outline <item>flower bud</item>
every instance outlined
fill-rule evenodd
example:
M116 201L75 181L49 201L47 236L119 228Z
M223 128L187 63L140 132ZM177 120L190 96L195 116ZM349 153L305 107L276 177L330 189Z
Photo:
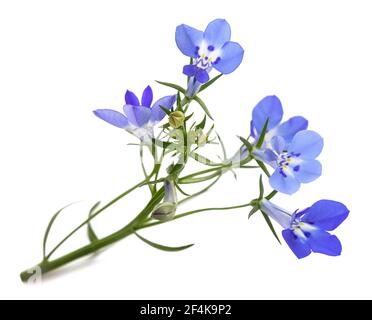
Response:
M184 113L181 111L173 111L169 116L169 123L171 127L176 129L182 126L184 122L185 118Z
M177 205L173 203L169 202L163 202L156 207L152 213L152 218L161 221L167 221L173 219L174 216L176 212Z
M165 194L164 195L164 200L162 203L155 207L154 211L152 213L152 218L158 220L163 221L172 220L176 212L177 206L177 194L175 184L173 180L165 180L164 185Z

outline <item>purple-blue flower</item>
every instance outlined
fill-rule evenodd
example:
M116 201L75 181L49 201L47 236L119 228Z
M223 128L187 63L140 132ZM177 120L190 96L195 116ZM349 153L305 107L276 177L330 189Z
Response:
M283 137L279 136L274 136L270 143L273 149L266 149L264 155L261 159L276 169L269 179L271 187L280 192L288 194L292 194L299 190L301 183L308 183L313 181L321 175L322 171L321 163L316 158L321 153L323 146L323 139L318 133L308 130L304 130L298 132L290 143L287 143ZM253 152L259 158L262 154Z
M322 200L318 201L308 208L304 210L291 213L277 206L265 199L260 202L260 207L263 212L272 218L283 227L282 236L295 255L300 259L308 256L313 252L320 253L331 256L339 256L342 251L342 246L338 238L328 232L337 228L349 215L349 211L345 205L339 202L330 200Z
M244 53L243 49L238 43L230 41L231 37L231 31L230 26L226 20L222 19L216 19L208 24L207 29L203 32L185 24L179 25L176 29L176 43L181 52L185 55L193 59L193 63L189 65L184 66L183 73L190 77L188 92L189 97L194 95L200 87L200 85L209 81L209 73L213 68L225 75L232 72L239 66L242 61Z
M152 105L153 97L153 93L151 87L147 86L143 92L142 97L140 102L137 96L132 92L128 90L125 95L125 104L123 108L123 113L110 109L98 109L94 111L94 114L101 119L115 126L126 130L144 141L145 140L153 137L153 127L164 118L166 114L161 107L171 109L176 100L176 95L166 96L158 100Z

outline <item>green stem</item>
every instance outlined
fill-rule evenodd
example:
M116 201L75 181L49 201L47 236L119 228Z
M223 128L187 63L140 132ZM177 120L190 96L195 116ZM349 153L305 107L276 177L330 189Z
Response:
M115 198L100 209L98 210L86 220L77 227L65 237L62 241L57 244L53 250L46 256L46 260L50 259L50 258L67 240L78 231L102 212L124 197L142 185L147 181L147 179L145 180L140 182L129 189Z
M35 275L29 270L35 271L37 269L41 271L41 275L49 272L76 260L93 253L126 237L132 234L137 227L152 211L157 204L163 199L164 195L164 188L161 188L154 196L142 211L126 226L120 230L104 238L98 240L90 244L80 248L52 261L47 260L47 259L38 264L37 266L25 271L20 274L21 280L25 282Z

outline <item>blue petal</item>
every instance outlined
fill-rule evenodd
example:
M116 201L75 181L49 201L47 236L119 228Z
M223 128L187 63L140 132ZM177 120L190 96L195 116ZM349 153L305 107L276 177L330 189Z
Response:
M199 68L195 65L185 65L183 68L183 74L184 74L190 77L190 76L194 76L196 73L198 69Z
M328 233L328 232L322 230L318 230L310 233L310 235L308 239L308 242L313 252L320 253L331 256L338 256L340 255L342 251L342 247L341 243L337 237Z
M231 31L230 26L226 20L222 19L217 19L209 23L204 33L204 39L209 46L213 46L212 50L221 48L226 42L230 41L231 35Z
M136 127L140 128L147 124L148 123L151 116L151 109L143 106L124 105L124 112L128 119L131 124Z
M305 258L306 257L311 254L311 250L307 242L300 238L295 235L292 230L288 229L282 231L282 235L284 239L289 247L297 257L299 259Z
M345 205L339 202L330 200L320 200L312 205L302 218L301 220L305 222L313 224L322 229L326 230L331 231L337 228L349 215L349 211Z
M269 181L272 188L280 192L287 194L292 194L299 190L300 186L300 182L298 182L293 176L287 175L285 178L280 172L277 168L270 178Z
M124 115L114 110L108 109L99 109L92 112L96 115L96 116L112 125L113 125L119 128L125 128L129 126L128 120Z
M275 136L271 139L270 143L273 148L274 149L276 153L280 155L285 149L286 144L284 138L279 136Z
M202 42L203 38L203 32L189 26L182 24L176 28L176 43L181 52L185 55L193 58L197 57L198 48Z
M238 43L234 42L228 42L220 49L221 52L219 56L213 64L213 67L220 72L224 74L228 74L233 72L241 63L244 55L244 51L242 47Z
M146 107L150 107L153 99L153 92L150 86L147 86L143 92L141 103L141 105Z
M171 109L174 104L176 100L176 95L172 95L170 96L166 96L160 99L153 104L151 111L151 122L158 122L162 120L165 116L167 114L159 107L161 106L168 109Z
M299 158L304 159L315 159L321 152L323 148L323 140L321 136L317 133L313 131L308 130L304 130L297 133L294 137L291 144L288 149L289 152L293 152L299 154Z
M296 166L294 172L296 179L302 183L308 183L313 181L319 177L321 176L322 170L322 166L320 162L316 160L312 160L308 161L305 161Z
M304 118L300 116L296 116L291 118L285 122L280 125L278 129L277 134L282 137L287 141L285 142L291 142L295 134L300 131L305 130L307 129L308 125L308 121Z
M196 78L198 82L203 84L204 83L208 82L209 80L209 76L207 71L202 69L199 69L196 74Z
M258 103L253 110L252 115L252 119L253 125L257 131L259 136L264 125L269 117L268 131L273 128L277 126L280 122L283 116L283 111L281 103L279 99L275 96L267 96Z
M125 100L126 104L135 106L139 106L140 105L139 100L136 95L132 92L128 90L127 89L125 96Z

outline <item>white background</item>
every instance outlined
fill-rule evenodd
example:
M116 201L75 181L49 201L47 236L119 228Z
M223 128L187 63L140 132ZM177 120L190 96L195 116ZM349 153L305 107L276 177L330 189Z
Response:
M371 287L372 251L370 245L371 212L370 197L371 122L372 26L370 1L183 1L0 1L0 140L1 145L0 190L1 203L0 216L0 298L28 298L209 299L312 298L372 298ZM54 243L86 216L87 209L97 200L107 201L138 181L141 176L137 149L126 144L135 141L130 135L106 124L94 117L91 110L108 106L120 110L126 88L140 93L147 84L152 84L157 98L172 92L152 82L156 79L184 84L181 68L188 61L177 49L174 39L175 27L182 22L203 30L209 21L222 17L231 22L233 39L246 49L244 61L237 71L223 78L202 96L215 116L217 127L231 155L239 145L236 135L248 135L251 108L265 95L276 94L281 98L286 116L303 115L309 119L311 129L318 131L325 139L325 148L320 158L324 168L323 177L304 187L292 197L280 195L275 198L277 203L291 210L307 206L322 198L343 201L351 211L350 217L336 232L344 247L343 255L337 259L315 254L299 262L287 247L278 245L259 214L247 221L248 209L205 213L142 232L144 236L161 243L171 245L196 244L192 249L177 253L166 253L153 249L134 237L128 238L96 257L83 260L49 276L38 286L23 286L18 277L19 272L40 261L43 232L52 214L67 203L83 200L59 219L51 239ZM230 173L210 193L180 208L180 212L192 208L244 203L257 196L258 171L240 171L237 183ZM105 235L122 227L147 201L148 191L143 188L105 213L95 223L98 235ZM87 242L84 231L66 246L67 251Z

